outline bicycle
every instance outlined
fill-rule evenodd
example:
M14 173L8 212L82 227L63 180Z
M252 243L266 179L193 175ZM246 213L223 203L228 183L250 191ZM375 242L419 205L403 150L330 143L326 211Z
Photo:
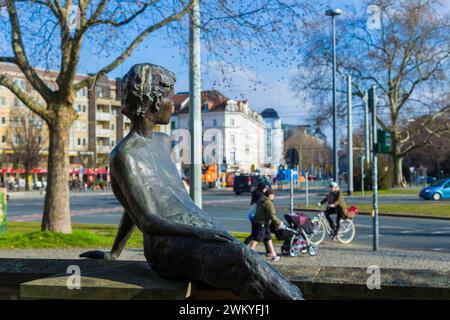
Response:
M307 235L307 239L311 244L318 245L324 241L326 234L333 238L334 233L327 220L324 212L319 205L317 215L311 219L314 226L313 232L311 234ZM343 244L347 244L351 242L354 238L355 234L355 225L352 218L342 218L340 224L340 228L337 237L338 241Z

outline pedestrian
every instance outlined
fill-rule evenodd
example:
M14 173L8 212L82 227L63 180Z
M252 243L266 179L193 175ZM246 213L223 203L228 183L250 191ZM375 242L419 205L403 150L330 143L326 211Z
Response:
M247 215L252 225L252 230L253 228L253 223L254 217L256 213L257 205L259 199L264 196L265 192L270 188L265 184L263 183L259 183L256 189L252 192L251 197L250 207L248 212ZM248 245L253 239L252 234L249 234L251 235L244 240L244 244ZM266 254L270 256L270 249L267 244L268 243L264 242L266 249Z
M333 231L333 240L336 240L340 227L340 222L342 218L347 217L348 213L343 194L340 190L338 184L335 182L331 182L330 186L330 190L328 194L318 205L322 205L327 203L327 208L325 212L325 216L330 226ZM330 214L337 214L336 221L335 225L332 219L331 220Z
M275 208L273 202L275 196L275 192L270 189L265 192L265 195L260 198L257 203L257 207L256 212L252 226L252 239L249 244L251 249L255 249L258 243L262 241L266 242L270 252L270 256L268 256L272 258L272 261L277 261L281 258L277 254L273 245L271 232L269 227L272 222L277 230L282 227L282 222L277 218Z

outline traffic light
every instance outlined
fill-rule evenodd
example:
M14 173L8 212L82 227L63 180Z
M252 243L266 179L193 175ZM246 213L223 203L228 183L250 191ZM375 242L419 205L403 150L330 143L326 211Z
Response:
M391 133L386 130L382 129L378 129L377 132L377 140L376 149L377 153L382 153L386 154L387 153L391 153L392 149L391 137Z

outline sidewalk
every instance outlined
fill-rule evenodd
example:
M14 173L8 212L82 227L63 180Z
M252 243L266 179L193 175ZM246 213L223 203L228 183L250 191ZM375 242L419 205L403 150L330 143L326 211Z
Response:
M357 267L366 268L371 265L375 265L383 269L402 269L429 270L450 272L450 254L435 252L429 252L383 249L377 252L372 251L371 248L353 245L347 246L329 243L320 246L318 255L313 257L307 254L303 254L298 257L284 257L277 262L272 263L276 266L282 266L285 268L294 268L298 270L302 267ZM22 249L0 250L0 257L5 258L73 259L78 259L78 255L83 252L90 250L89 248L71 248L69 249ZM125 249L119 260L126 260L145 261L143 250L139 249ZM263 247L259 246L258 251L262 253ZM103 250L109 250L104 247Z
M45 192L40 193L40 191L34 191L26 191L12 192L8 192L10 199L14 199L35 198L45 198ZM72 197L83 196L94 196L113 195L112 190L100 191L92 191L88 190L90 191L84 191L80 192L76 191L70 191L70 196Z

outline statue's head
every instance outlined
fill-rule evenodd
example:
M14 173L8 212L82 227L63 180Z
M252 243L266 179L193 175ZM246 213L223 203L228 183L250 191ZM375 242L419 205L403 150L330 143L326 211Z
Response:
M130 70L122 79L122 95L121 112L132 121L138 121L139 118L150 117L155 124L168 124L172 113L173 103L172 99L174 91L174 84L176 80L174 73L171 72L162 67L155 65L146 63L144 64L136 64Z

